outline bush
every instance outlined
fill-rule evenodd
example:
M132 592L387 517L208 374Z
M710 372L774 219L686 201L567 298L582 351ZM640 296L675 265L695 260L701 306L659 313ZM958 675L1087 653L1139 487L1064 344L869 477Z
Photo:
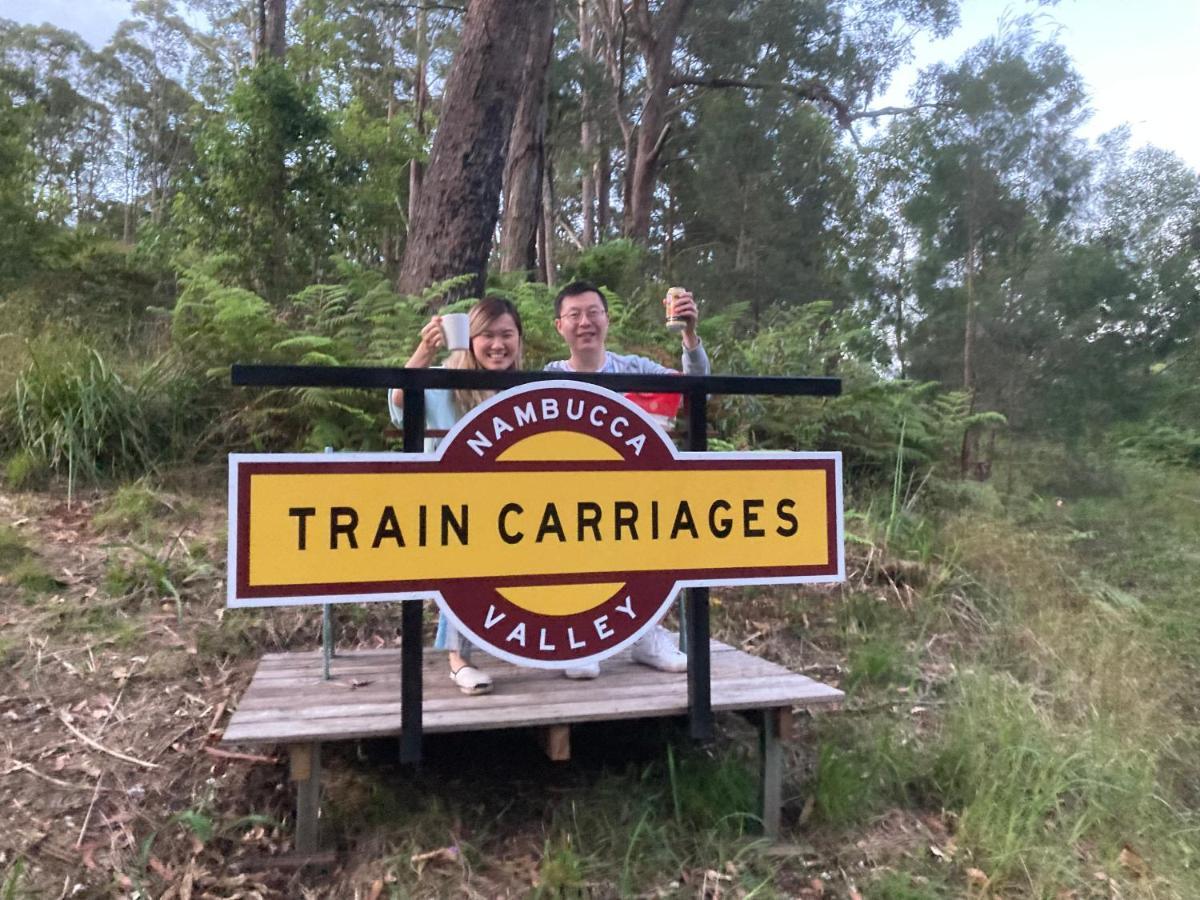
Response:
M166 356L122 376L96 349L75 342L32 350L33 360L19 376L0 410L0 449L11 454L5 473L12 484L31 485L46 472L68 475L70 484L137 477L154 470L161 461L176 459L190 452L204 423L188 406L195 387L185 373Z
M1117 447L1129 454L1172 465L1194 468L1200 468L1200 429L1178 425L1159 420L1138 428L1127 429L1127 434L1119 439Z

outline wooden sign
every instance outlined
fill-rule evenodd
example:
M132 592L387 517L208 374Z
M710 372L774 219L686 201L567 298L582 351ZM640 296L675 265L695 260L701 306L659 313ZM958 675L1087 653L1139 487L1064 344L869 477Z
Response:
M245 607L377 600L434 599L461 631L494 655L523 665L561 667L610 656L645 633L683 587L841 581L844 576L840 453L681 453L638 406L607 390L574 381L532 383L504 392L472 410L450 431L435 454L231 454L228 606Z

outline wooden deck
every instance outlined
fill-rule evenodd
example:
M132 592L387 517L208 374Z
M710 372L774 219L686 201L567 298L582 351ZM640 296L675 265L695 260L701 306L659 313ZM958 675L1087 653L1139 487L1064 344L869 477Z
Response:
M302 857L310 857L318 851L322 743L341 740L397 736L402 732L399 649L345 651L332 658L329 681L323 679L323 658L320 651L264 655L221 740L228 744L286 744L297 798L295 851ZM633 663L627 651L602 663L600 679L579 681L567 680L559 671L516 667L478 652L474 662L493 677L496 689L489 695L465 696L450 682L444 653L428 651L424 656L423 730L428 733L478 731L527 727L539 728L542 745L552 760L570 759L570 725L581 722L678 716L688 714L687 674L664 673ZM788 742L792 710L837 705L843 692L716 641L711 641L711 703L713 710L750 712L758 723L760 735L760 790L764 833L773 838L779 834L784 773L782 745Z
M424 731L431 733L545 726L593 721L686 715L688 708L686 675L659 672L631 662L627 651L601 664L601 678L591 681L571 681L555 670L520 668L477 652L473 663L492 676L496 687L490 695L465 696L449 681L444 654L429 650L424 659ZM341 651L331 662L330 681L323 681L321 651L265 655L223 735L224 743L304 743L399 735L401 728L399 649ZM715 711L794 707L809 708L839 703L843 692L716 641L711 642L711 704Z

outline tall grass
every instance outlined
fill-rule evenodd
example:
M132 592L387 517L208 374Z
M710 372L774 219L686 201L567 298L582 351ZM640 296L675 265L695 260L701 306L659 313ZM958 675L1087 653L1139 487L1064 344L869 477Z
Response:
M96 349L70 341L62 346L34 348L30 364L19 374L0 411L0 423L5 431L0 443L9 452L20 450L54 473L67 475L69 495L78 483L135 477L154 471L159 462L179 455L203 424L189 414L190 382L183 370L166 355L147 365L133 367L131 375L123 375Z

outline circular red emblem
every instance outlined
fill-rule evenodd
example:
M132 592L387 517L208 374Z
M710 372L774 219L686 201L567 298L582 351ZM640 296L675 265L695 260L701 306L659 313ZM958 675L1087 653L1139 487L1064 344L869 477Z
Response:
M579 557L571 572L583 574L507 577L495 583L478 580L446 584L437 600L440 609L472 642L500 658L529 667L563 668L609 657L639 638L664 615L677 592L673 572L593 572L588 569L586 550L566 537L589 528L588 509L559 509L549 501L533 509L514 502L502 510L500 528L506 540L536 541L546 554L571 553ZM673 448L663 430L632 401L605 389L577 382L541 382L506 391L471 411L449 434L441 447L441 461L469 470L570 472L585 480L590 472L635 468L658 469L674 461Z

